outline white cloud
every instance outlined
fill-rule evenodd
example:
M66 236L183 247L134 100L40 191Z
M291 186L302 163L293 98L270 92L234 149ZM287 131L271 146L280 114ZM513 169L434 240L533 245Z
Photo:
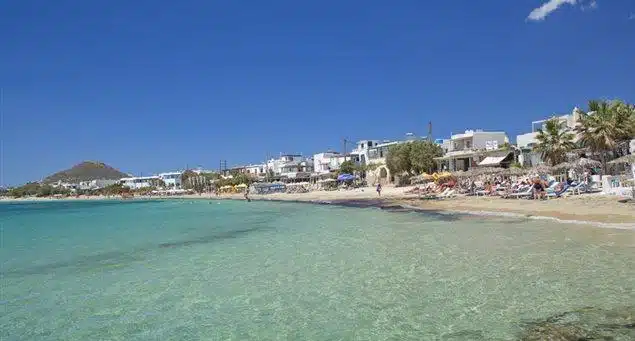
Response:
M539 21L543 20L550 14L556 10L560 7L566 4L572 5L576 5L577 0L550 0L539 7L534 9L526 19L534 21Z

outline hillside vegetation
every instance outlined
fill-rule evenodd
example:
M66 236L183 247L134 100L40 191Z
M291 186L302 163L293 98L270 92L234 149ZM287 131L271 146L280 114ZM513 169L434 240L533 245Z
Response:
M99 179L116 180L129 176L127 174L101 162L86 161L72 167L72 168L58 172L47 177L42 181L45 183L55 183L59 181L70 183L76 183L82 181L86 181Z

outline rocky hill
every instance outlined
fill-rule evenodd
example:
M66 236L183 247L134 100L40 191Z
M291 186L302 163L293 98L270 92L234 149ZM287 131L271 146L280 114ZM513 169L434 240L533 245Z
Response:
M70 183L76 183L82 181L86 181L100 179L115 180L129 176L128 175L112 167L101 162L86 161L72 167L72 168L58 172L47 177L42 181L45 183L54 183L60 181Z

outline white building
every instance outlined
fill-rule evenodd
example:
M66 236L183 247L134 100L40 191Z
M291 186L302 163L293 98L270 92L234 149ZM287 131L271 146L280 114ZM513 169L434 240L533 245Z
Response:
M117 183L121 180L113 180L99 179L95 179L97 180L84 181L80 182L79 185L79 189L84 190L93 190L100 189Z
M435 159L440 164L440 168L450 171L467 170L473 167L480 166L497 166L504 162L509 162L510 154L513 159L512 151L501 149L503 145L510 142L505 132L488 132L478 129L476 130L467 130L463 133L453 134L450 139L447 153L443 156Z
M313 155L314 173L319 174L327 174L338 169L342 163L339 162L341 154L339 152L329 151L321 153L315 154Z
M213 170L207 170L200 168L196 168L198 169L192 169L191 171L199 175L205 173L214 173L217 171Z
M244 167L244 171L245 173L255 177L262 176L265 174L266 170L266 164L255 164L251 165L248 165Z
M313 159L304 157L300 154L281 154L279 158L268 160L266 164L266 172L272 171L275 176L281 176L289 178L293 178L308 177L313 170Z
M533 151L533 148L538 142L536 138L539 130L544 129L546 121L550 119L544 119L536 121L532 121L531 126L531 132L519 135L516 136L516 143L521 152L519 156L519 163L525 167L532 167L542 163L544 163L544 161L539 153ZM578 122L581 115L579 108L574 108L571 114L559 116L553 116L561 122L565 131L573 132L575 128L580 124ZM577 133L573 141L578 141Z
M346 161L351 161L358 165L367 163L369 159L369 150L376 147L380 142L377 140L362 140L357 142L353 150L346 154L342 154L338 152L329 151L313 155L314 169L315 174L326 174L330 172L339 170L341 164Z
M444 154L448 152L450 148L451 140L449 139L435 139L434 143L438 145L442 148Z
M527 148L531 149L537 142L536 137L540 129L544 129L546 121L550 119L543 119L536 121L532 121L531 126L532 129L530 133L521 134L516 136L516 143L519 148ZM569 131L573 131L578 125L581 114L578 108L574 108L571 114L559 116L553 116L563 123L564 128Z
M145 177L133 177L123 178L118 181L123 185L131 189L139 189L154 186L160 180L160 176L147 176Z
M369 151L375 148L382 143L378 140L361 140L356 143L356 147L350 152L350 155L355 156L351 159L355 162L359 164L364 164L368 163L369 159ZM384 141L387 142L389 141Z
M78 183L70 183L62 182L61 180L54 183L50 185L53 187L67 189L76 189L80 187Z
M182 172L178 171L179 172L171 172L161 173L157 176L165 183L165 188L177 189L181 189L182 185Z

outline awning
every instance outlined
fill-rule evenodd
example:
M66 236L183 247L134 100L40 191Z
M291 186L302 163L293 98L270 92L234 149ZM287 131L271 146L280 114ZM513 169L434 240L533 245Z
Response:
M497 157L493 157L489 156L485 158L485 159L478 163L478 166L497 166L508 156Z

